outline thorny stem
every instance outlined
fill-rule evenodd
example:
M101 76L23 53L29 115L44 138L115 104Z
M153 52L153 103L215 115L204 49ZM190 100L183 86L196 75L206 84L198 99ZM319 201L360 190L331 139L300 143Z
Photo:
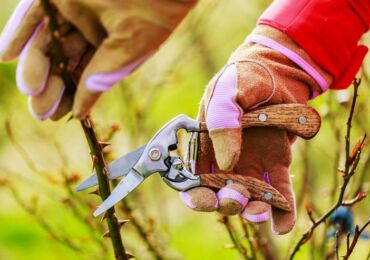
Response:
M52 43L53 48L51 54L53 58L59 66L61 76L69 93L72 94L76 88L73 78L68 70L68 58L65 56L63 48L59 38L60 37L59 28L55 13L53 7L49 2L49 0L40 0L47 19L49 31L51 31ZM101 198L104 200L110 195L110 187L106 172L106 166L102 151L95 132L91 119L88 117L80 122L85 134L90 150L98 180L98 184ZM128 258L125 251L120 232L120 225L116 217L114 208L107 210L106 219L116 259L123 260L127 260Z
M106 166L102 151L95 132L94 127L89 117L85 118L87 119L81 121L81 125L83 129L90 148L91 154L93 161L95 170L98 180L99 189L99 193L102 199L103 200L107 199L110 194L110 189L109 182L107 176ZM124 248L120 232L121 227L115 215L115 211L113 207L107 211L106 215L106 219L108 226L110 236L114 250L116 258L120 260L123 259L125 260L128 259Z
M312 236L316 228L330 217L334 211L342 205L347 186L352 177L355 173L359 162L362 150L363 149L359 148L352 163L350 160L350 137L353 117L356 103L358 95L358 88L361 82L361 80L354 79L354 94L351 106L350 112L347 123L346 146L346 154L345 169L343 173L343 181L338 198L335 204L325 213L317 220L313 223L311 227L303 234L297 243L294 247L288 259L293 259L296 254L299 250L301 246L307 242ZM366 138L366 133L361 142L364 143Z

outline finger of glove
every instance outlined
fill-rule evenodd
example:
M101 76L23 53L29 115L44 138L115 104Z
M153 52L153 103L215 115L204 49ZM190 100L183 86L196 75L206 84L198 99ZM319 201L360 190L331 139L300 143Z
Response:
M40 94L36 96L31 96L29 99L29 110L31 114L36 118L40 120L44 120L49 118L53 116L57 111L57 110L63 100L63 104L62 108L64 109L66 106L70 111L72 103L72 99L65 95L65 86L60 76L55 75L51 75L48 79L45 90ZM63 116L59 110L58 112L58 117Z
M196 211L209 212L215 211L219 206L217 198L216 193L210 189L205 187L199 187L184 191L179 193L181 200L190 208Z
M43 13L42 9L37 1L33 0L22 0L18 5L12 15L1 34L0 41L0 60L7 61L14 59L19 55L31 36L39 25L43 18Z
M240 174L244 174L264 181L272 186L280 192L287 200L293 210L289 212L272 207L273 231L279 234L283 234L289 232L293 227L295 223L295 207L294 194L292 188L288 171L291 161L290 143L286 132L272 127L253 127L244 130L243 141L242 145L243 149L240 159L235 171Z
M235 64L230 64L217 74L211 82L207 89L206 95L204 99L209 102L205 104L205 117L210 137L212 141L216 159L218 166L221 170L231 170L237 162L239 158L241 146L241 125L240 120L241 114L241 110L235 101L237 93L237 72Z
M36 30L21 52L20 57L17 68L16 75L17 86L22 93L31 96L35 96L41 93L44 89L46 84L50 69L50 60L46 53L49 47L51 40L50 33L45 25L42 23L40 23Z
M118 35L114 35L104 41L102 45L98 48L82 75L76 94L73 109L73 115L79 118L83 118L87 115L91 108L96 102L102 93L109 90L119 81L125 78L145 61L152 53L146 49L141 50L135 54L134 49L130 51L129 47L133 44L131 39L126 40Z
M287 211L272 207L272 230L277 234L283 234L287 233L292 230L295 224L296 220L296 205L295 198L290 178L288 168L280 165L277 165L271 169L270 175L271 185L275 188L286 198L292 209L291 211Z
M32 115L41 120L49 118L53 120L58 120L72 110L73 96L70 92L65 90L63 82L58 73L58 64L52 64L50 77L48 78L45 90L35 97L30 99L30 110ZM69 67L75 77L79 78L79 66L83 66L86 65L86 57L89 53L88 48L88 44L81 34L77 31L72 31L62 38L61 39L64 48L64 52L69 60ZM45 51L48 49L43 50L39 49L40 52Z
M224 215L235 215L241 213L242 211L248 203L251 196L249 192L246 187L241 184L237 183L231 183L220 189L217 193L217 198L219 202L219 207L218 211Z
M241 215L242 217L250 222L257 223L262 223L268 221L270 214L270 209L271 209L270 205L264 202L260 201L250 201L245 208Z

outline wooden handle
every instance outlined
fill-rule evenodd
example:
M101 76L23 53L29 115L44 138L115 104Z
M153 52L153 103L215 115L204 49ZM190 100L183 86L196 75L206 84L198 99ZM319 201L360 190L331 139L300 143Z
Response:
M277 208L282 209L286 211L291 211L292 207L283 195L278 191L270 185L260 180L250 177L238 174L222 174L215 173L211 174L200 174L201 184L203 186L220 189L230 182L239 183L245 186L251 194L251 200L263 201Z
M241 119L242 128L247 128L255 126L262 127L276 127L292 133L305 139L313 138L319 130L321 125L321 118L317 111L308 106L300 104L282 104L278 105L273 105L259 108L245 113ZM201 123L201 131L207 131L207 127L205 123Z

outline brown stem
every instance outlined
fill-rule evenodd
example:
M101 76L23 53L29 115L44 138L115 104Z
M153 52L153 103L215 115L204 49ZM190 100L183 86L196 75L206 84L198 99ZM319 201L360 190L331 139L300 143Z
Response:
M249 248L250 248L251 255L251 259L257 259L256 253L256 249L253 243L254 238L252 236L248 229L248 225L246 221L240 216L239 217L239 218L244 234L246 240Z
M60 73L69 94L73 94L76 88L75 83L71 74L68 70L68 59L64 52L63 46L59 38L60 36L58 22L57 22L55 9L49 2L49 0L40 0L48 23L48 27L51 33L52 41L52 46L51 55L54 61L59 65ZM80 122L85 134L90 150L98 180L98 184L101 198L103 200L107 199L110 194L110 187L106 172L106 166L101 147L99 144L91 119L88 117ZM128 260L123 244L120 232L120 225L116 217L114 208L107 210L106 219L116 259L123 260Z
M94 129L93 124L89 117L85 118L87 119L81 121L81 125L83 129L88 143L90 148L91 155L93 159L94 166L96 174L98 179L99 193L103 201L109 197L110 193L110 189L109 182L107 176L106 166L102 151L95 132ZM107 223L110 236L115 254L116 259L123 260L128 260L123 244L120 232L121 227L115 214L115 210L113 207L107 211L106 218Z
M367 227L370 223L370 219L369 218L360 230L359 226L356 226L355 231L355 233L352 241L350 245L349 244L347 241L347 249L346 253L343 257L344 260L350 259L349 258L349 257L352 253L357 243L359 238L362 233Z
M230 221L230 218L227 216L221 216L220 221L222 223L223 223L226 229L233 244L243 258L248 260L251 259L248 255L246 248L241 244L236 233L236 231L234 227Z

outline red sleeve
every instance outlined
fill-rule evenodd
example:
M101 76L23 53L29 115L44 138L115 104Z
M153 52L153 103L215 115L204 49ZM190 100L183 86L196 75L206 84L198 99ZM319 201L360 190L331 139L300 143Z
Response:
M332 75L334 79L334 84L330 87L338 89L347 87L350 83L359 69L368 49L364 46L359 46L359 41L362 35L369 30L370 22L370 0L275 0L263 14L258 23L268 25L280 30L287 34L309 54L314 59L317 64Z

